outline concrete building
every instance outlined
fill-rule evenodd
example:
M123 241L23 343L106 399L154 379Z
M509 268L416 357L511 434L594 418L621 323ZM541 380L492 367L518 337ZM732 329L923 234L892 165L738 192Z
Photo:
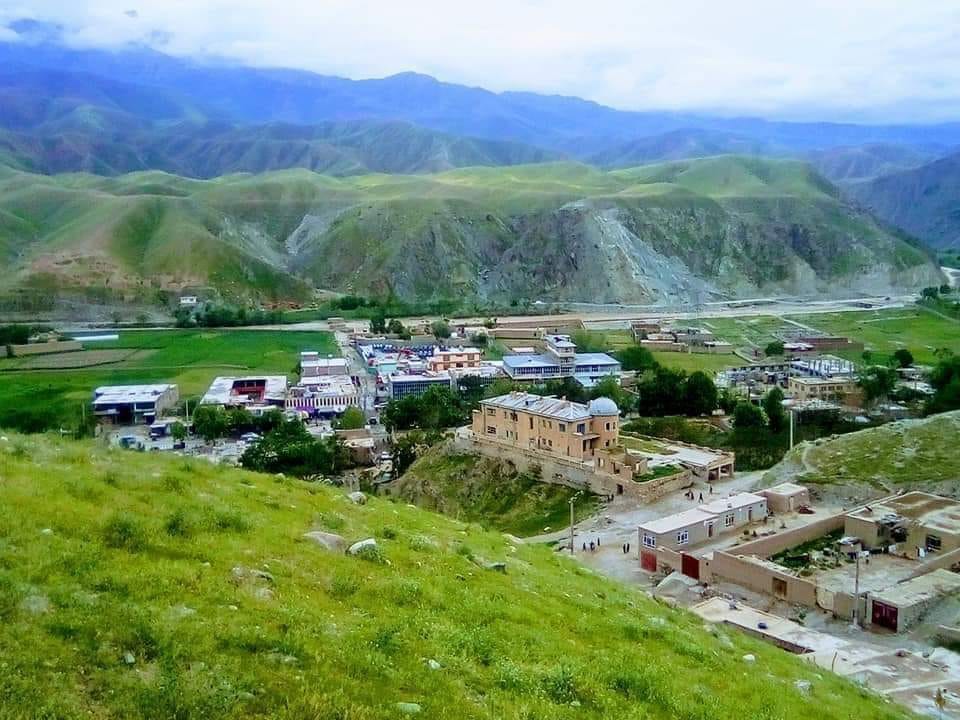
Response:
M503 368L505 373L514 380L539 382L567 378L573 378L586 387L591 387L604 377L613 376L619 379L621 365L616 359L604 353L576 353L576 346L567 335L547 335L545 339L546 351L541 354L526 354L506 355L503 359Z
M811 501L809 491L806 487L793 483L785 482L775 486L758 491L757 494L764 496L767 500L768 509L772 512L779 513L795 512L802 506L809 506Z
M93 413L99 420L116 424L144 423L151 424L162 415L163 411L176 405L178 398L178 386L171 384L102 386L95 389L93 396Z
M751 493L741 493L725 499L716 500L676 514L641 524L638 531L641 549L669 548L673 549L696 546L720 535L735 532L747 525L764 519L767 515L767 498Z
M844 528L847 535L859 538L866 549L886 549L895 554L914 559L924 558L933 553L947 553L960 548L960 502L949 498L918 491L913 491L860 508L846 515Z
M405 373L398 372L388 376L386 380L389 397L395 400L412 395L418 396L423 394L432 387L444 387L452 389L453 385L453 379L449 373L445 372L437 373L425 372L421 374Z
M200 405L217 405L225 407L244 407L261 406L284 407L286 399L288 382L286 376L251 376L241 377L225 376L216 378L202 398Z
M459 347L445 348L435 347L432 356L427 358L427 367L434 372L450 371L456 369L479 368L481 363L481 350L473 347Z
M304 412L311 416L331 417L340 415L349 407L361 407L360 390L349 377L342 374L309 378L310 382L304 382L289 389L285 403L285 409Z
M859 394L859 388L856 380L849 378L797 377L788 377L787 392L797 401L819 400L830 401L842 401L848 398Z
M193 295L185 295L179 297L179 305L182 307L194 307L198 305L198 297Z
M349 375L348 361L344 358L328 357L321 357L317 351L305 351L300 353L301 381L302 383L311 378L335 375Z
M614 402L605 397L592 401L589 406L553 397L543 397L521 392L514 392L482 401L480 409L473 411L472 428L475 438L501 443L525 450L532 450L582 461L594 458L598 450L616 445L619 432L619 410Z

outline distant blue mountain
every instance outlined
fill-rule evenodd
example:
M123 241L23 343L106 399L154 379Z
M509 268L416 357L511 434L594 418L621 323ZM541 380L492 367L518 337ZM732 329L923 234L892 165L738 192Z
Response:
M934 125L868 125L772 121L756 118L729 118L678 113L620 111L578 98L519 92L494 93L484 89L447 83L416 73L403 73L380 79L354 80L288 69L261 69L221 63L205 63L172 57L145 47L132 47L119 51L70 49L49 41L57 30L22 21L16 25L24 41L0 44L0 67L9 73L27 68L78 73L161 92L167 101L202 109L205 117L237 124L282 122L300 125L357 120L401 121L448 133L531 144L586 158L647 137L693 129L734 136L738 145L750 142L796 152L873 143L903 144L919 147L960 146L960 122ZM60 89L58 77L35 73L31 77L39 94L54 95ZM155 108L147 104L134 109L137 115L155 120L163 116L164 103Z

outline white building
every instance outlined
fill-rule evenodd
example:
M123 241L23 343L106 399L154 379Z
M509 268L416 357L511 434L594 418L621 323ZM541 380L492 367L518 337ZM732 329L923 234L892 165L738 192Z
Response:
M545 339L547 352L540 354L525 353L503 356L503 370L511 379L541 382L572 377L586 387L591 387L605 377L612 376L618 379L622 367L616 359L604 353L576 353L576 346L567 335L548 335Z
M652 549L661 548L681 549L703 543L719 535L734 532L751 523L763 520L767 514L767 501L765 497L751 493L740 493L730 497L703 504L682 512L644 523L639 526L639 535L642 548Z
M201 400L201 405L219 405L225 407L238 407L267 406L284 407L286 399L288 382L286 376L258 376L236 377L216 377Z
M315 351L300 352L301 384L309 378L337 375L349 375L348 361L344 358L332 357L322 357Z
M151 385L137 385L103 386L96 388L93 395L93 413L99 419L117 424L140 423L152 423L167 409L174 406L178 400L178 386L171 384L153 384Z
M285 405L286 409L304 412L312 416L321 415L340 415L349 407L361 407L360 390L347 375L331 375L311 378L311 383L304 382L289 389Z

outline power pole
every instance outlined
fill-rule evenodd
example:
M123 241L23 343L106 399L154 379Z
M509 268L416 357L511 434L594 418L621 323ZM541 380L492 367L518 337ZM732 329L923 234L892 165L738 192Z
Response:
M790 418L789 447L792 450L794 446L794 412L793 408L790 408L789 413Z
M574 504L576 498L576 494L570 498L569 502L570 506L570 550L571 554L574 554Z
M859 627L859 604L860 600L859 593L860 558L861 550L856 553L855 585L853 616L853 624Z

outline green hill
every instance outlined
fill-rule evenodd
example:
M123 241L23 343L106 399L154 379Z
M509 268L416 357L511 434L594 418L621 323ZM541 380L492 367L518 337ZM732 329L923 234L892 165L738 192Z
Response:
M100 449L91 444L14 436L0 441L0 607L0 652L4 665L0 678L0 718L347 718L362 720L417 714L432 718L633 718L703 720L817 717L826 720L893 720L906 714L866 691L778 649L729 630L705 631L701 619L667 608L630 589L598 577L544 546L513 546L504 537L427 512L377 499L361 506L350 503L342 491L279 477L253 474L195 461ZM379 548L354 557L303 538L313 530L339 534L349 543L373 537ZM810 682L809 694L794 687L800 679ZM487 566L504 562L505 573Z
M49 177L13 171L0 175L0 222L8 234L1 248L13 270L0 278L0 284L50 288L91 285L127 291L209 284L230 295L302 297L308 285L367 295L394 295L405 300L473 297L507 302L518 298L607 302L692 299L763 292L880 292L940 283L941 274L923 250L879 226L870 216L843 203L834 188L807 165L796 161L725 156L606 172L575 163L464 168L431 175L364 175L336 178L299 169L256 175L235 174L203 182L152 171L108 178L77 174Z

